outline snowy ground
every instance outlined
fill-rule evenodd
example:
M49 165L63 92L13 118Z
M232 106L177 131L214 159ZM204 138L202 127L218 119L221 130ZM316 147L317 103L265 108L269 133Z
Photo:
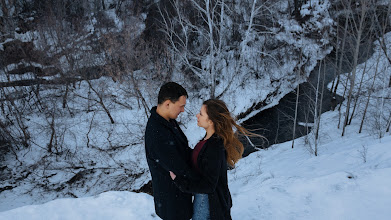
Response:
M318 157L311 154L308 145L304 144L305 137L296 140L296 145L294 149L291 148L291 142L275 145L269 150L255 153L240 161L236 170L230 173L230 185L233 196L234 204L232 211L233 219L369 219L388 219L391 214L389 207L391 203L391 136L376 140L373 136L363 134L359 135L354 131L355 127L350 127L350 135L341 138L341 130L336 129L338 116L337 112L330 112L323 115L323 125ZM257 171L255 167L260 167Z
M348 128L347 136L341 137L341 130L337 129L338 117L338 112L328 112L322 115L321 136L317 157L312 154L309 145L305 145L305 137L296 139L295 148L291 149L291 142L275 145L268 149L254 153L243 159L238 163L236 169L229 172L229 184L233 198L232 219L372 219L388 219L391 214L391 155L391 137L388 132L382 139L375 138L367 129L363 134L357 134L358 124L353 123ZM89 197L74 199L57 199L41 205L29 205L6 211L0 213L0 219L73 219L160 219L154 214L153 197L143 193L123 192L106 192L94 197Z

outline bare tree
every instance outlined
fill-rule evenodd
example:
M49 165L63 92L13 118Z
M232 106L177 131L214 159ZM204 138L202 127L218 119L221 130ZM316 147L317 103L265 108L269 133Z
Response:
M6 121L1 123L8 126L2 126L2 133L7 134L8 137L15 141L14 143L17 148L19 144L27 148L30 144L30 133L26 124L25 112L28 107L24 99L10 97L10 94L13 94L5 88L1 88L1 94L4 99L5 100L1 100L3 106L2 110ZM14 93L15 94L19 93L15 88Z
M371 2L370 2L362 0L360 2L361 9L360 7L359 21L357 23L355 19L351 19L352 29L354 30L355 38L355 46L353 52L353 69L350 73L349 71L348 79L350 83L348 92L347 103L343 125L342 130L343 128L342 135L343 137L345 133L345 129L348 123L351 101L352 101L353 91L355 85L356 75L356 67L358 63L358 59L361 41L362 36L364 31L364 22L367 16L367 15ZM352 6L348 5L347 5L348 8Z
M384 39L384 36L386 33L387 28L390 24L391 3L390 1L387 6L386 10L382 11L376 10L373 15L374 23L373 21L374 26L373 28L379 43L380 47L383 51L383 55L387 58L388 62L391 64L390 60L388 56L386 47ZM383 71L379 69L379 65L381 61L382 54L377 54L374 71L374 75L372 79L372 83L368 89L365 105L362 117L360 124L359 133L361 133L363 128L364 123L366 119L368 108L370 104L370 100L375 89L375 83L378 79L378 75ZM389 118L386 122L386 133L389 128ZM384 103L384 94L382 98L382 103ZM383 109L383 104L381 105L380 111ZM381 123L381 118L378 119L379 123ZM379 116L382 115L382 113L380 113ZM378 129L383 129L382 127ZM386 80L383 81L386 83ZM386 86L384 83L384 87ZM381 135L381 131L379 134ZM386 14L381 14L384 13Z
M331 90L335 94L333 95L334 97L336 96L336 92L339 84L340 79L340 75L342 72L342 67L343 61L345 58L345 46L348 32L349 14L350 13L349 10L344 10L347 12L345 12L343 17L345 18L343 30L343 34L342 39L340 39L342 42L339 41L339 33L338 31L341 25L337 24L337 39L335 47L337 48L336 55L336 62L338 67L336 75L337 75L335 86L333 81L333 86ZM339 48L341 48L341 52L339 53L338 54ZM350 5L350 0L346 3ZM334 91L333 89L334 87Z
M300 92L300 84L299 84L296 89L296 95L295 110L293 124L292 142L292 148L294 148L294 144L296 136L297 117L298 113L299 102ZM298 76L302 75L301 70L303 69L299 68L296 70L299 71ZM302 61L302 56L300 55L299 59L299 63L303 62Z
M391 120L391 111L387 121L386 128L386 132L390 132Z
M362 145L362 149L361 150L357 150L361 159L362 159L365 164L367 161L367 154L368 148L364 145Z
M368 45L366 55L366 60L364 66L364 68L360 71L362 71L360 81L358 87L356 92L355 90L354 101L353 99L354 104L352 112L350 118L348 122L348 125L350 125L355 113L356 109L359 104L359 101L358 101L361 95L361 92L363 84L364 79L367 73L366 74L367 68L367 64L370 53L370 49L371 49ZM372 41L372 37L371 36L369 40L370 42Z
M138 107L144 111L146 116L148 116L149 106L144 96L140 87L140 81L146 79L149 75L145 67L151 64L150 57L150 51L143 39L137 34L137 21L135 21L131 24L127 24L123 31L116 33L112 33L102 34L103 36L102 40L100 41L103 46L103 51L107 61L102 70L104 74L112 77L114 81L118 81L119 83L128 84L131 91L129 94L130 97L135 97L138 103Z
M384 11L380 11L380 13L376 13L374 16L375 20L375 25L378 29L378 36L381 48L390 65L391 65L391 55L388 53L387 48L384 37L385 33L386 35L387 30L391 25L391 2L389 2ZM388 87L391 87L391 75L390 73L389 84L388 82ZM381 17L381 20L379 20L379 17Z
M322 110L323 100L323 95L325 80L325 73L324 62L323 65L323 71L321 71L322 69L322 62L320 62L318 66L318 69L316 85L314 85L310 83L311 88L310 89L310 94L305 94L308 98L308 106L309 104L308 110L309 112L312 116L313 117L311 121L313 121L312 126L313 140L314 148L313 150L311 146L311 152L313 152L315 156L318 156L319 135L320 127L320 123ZM308 125L308 120L307 122L307 127Z
M381 56L379 54L377 57L376 66L374 71L374 75L372 81L372 83L368 90L367 98L363 114L362 119L360 124L359 133L363 132L362 131L363 125L366 117L367 111L370 101L371 96L373 91L374 91L374 88L378 73L379 69L378 71Z
M235 79L241 81L238 77L242 77L241 70L246 64L246 53L252 36L258 32L271 33L271 27L262 26L258 21L263 13L268 12L267 1L263 2L255 0L241 3L237 2L228 2L224 0L194 0L186 1L172 0L170 6L165 7L161 6L159 10L162 19L161 23L162 31L165 35L167 39L167 46L172 57L182 65L182 71L188 72L188 75L192 75L196 82L203 87L209 88L209 96L220 98L232 85ZM233 41L229 38L235 35L232 25L240 25L234 23L238 16L242 27L243 21L246 24L240 42L237 42L240 46L233 49L236 58L235 63L235 71L229 75L225 75L221 74L222 68L227 65L229 53L226 53L227 48L232 48ZM241 4L249 8L248 9L246 16L238 14L235 10L236 4ZM253 55L258 56L269 56L278 63L277 59L265 52L261 48ZM216 90L218 83L221 88L217 92Z
M294 13L296 17L296 19L300 19L301 15L300 17L300 11L301 3L300 5L301 1L299 0L294 0Z
M299 99L300 85L298 85L296 91L296 97L295 110L295 114L293 124L292 142L292 150L294 147L294 143L296 136L297 117L299 101Z
M200 1L192 0L189 3L176 0L170 1L176 16L170 15L168 8L159 8L162 19L162 30L165 34L169 43L172 53L176 54L176 57L200 79L202 84L210 86L210 97L215 97L216 79L216 65L215 63L219 58L221 47L223 34L222 31L223 22L225 18L225 9L226 5L224 0L218 1L204 0ZM194 52L190 49L194 46L191 41L195 36L199 36L201 43L206 42L207 48L202 48L200 52ZM202 25L198 25L198 21L192 22L190 17L185 14L186 13L195 14L192 16L200 16ZM184 10L185 5L193 9L186 12Z
M111 123L112 124L116 123L115 122L109 110L104 101L105 95L104 91L104 87L100 86L100 90L95 89L94 87L88 79L87 81L89 87L94 93L96 95L97 99L94 99L103 109L109 118Z

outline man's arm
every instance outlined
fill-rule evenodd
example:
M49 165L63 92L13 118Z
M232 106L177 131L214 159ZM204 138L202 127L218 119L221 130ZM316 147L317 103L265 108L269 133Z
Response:
M160 132L156 129L154 132L146 136L145 143L146 141L146 146L149 152L147 157L152 160L159 164L161 167L167 171L167 175L169 175L169 171L173 171L175 174L194 180L199 178L198 174L192 170L186 162L186 158L183 158L179 152L178 152L174 136L169 134L165 132Z

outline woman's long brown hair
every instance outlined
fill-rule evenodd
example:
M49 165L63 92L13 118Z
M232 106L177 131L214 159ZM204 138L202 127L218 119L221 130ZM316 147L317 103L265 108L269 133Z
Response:
M241 126L237 124L228 109L224 101L216 99L210 99L202 103L206 106L206 112L210 120L213 122L216 134L222 138L224 143L224 146L227 152L227 161L230 166L234 166L235 163L241 158L244 151L243 144L239 141L238 136L238 132L244 135L249 136L255 135ZM236 127L237 132L234 132L233 127Z

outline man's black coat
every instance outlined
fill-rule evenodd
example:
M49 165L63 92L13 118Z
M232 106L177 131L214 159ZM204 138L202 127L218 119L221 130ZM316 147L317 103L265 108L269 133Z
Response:
M168 121L156 113L156 107L151 108L151 115L146 126L145 137L145 144L146 156L152 179L152 184L155 207L155 210L158 216L166 220L179 220L190 219L192 216L192 195L189 193L185 193L179 190L177 186L173 182L169 174L169 170L173 172L177 175L190 179L196 179L197 175L191 169L190 162L191 148L188 147L188 140L180 128L175 120Z
M211 220L231 220L230 210L232 206L232 198L228 187L226 151L224 147L223 140L214 133L207 141L199 153L197 160L198 167L201 173L201 177L197 180L189 180L188 178L181 176L177 176L174 181L183 192L208 194Z

